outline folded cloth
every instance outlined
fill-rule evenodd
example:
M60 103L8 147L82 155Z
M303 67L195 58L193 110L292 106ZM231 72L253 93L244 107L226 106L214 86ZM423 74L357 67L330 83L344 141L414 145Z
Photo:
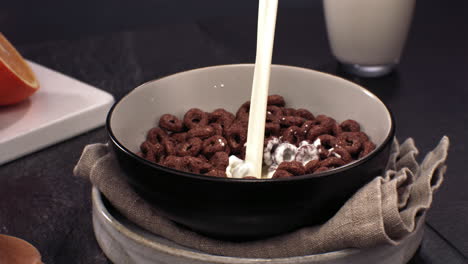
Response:
M260 240L244 242L232 242L213 239L184 228L161 215L162 214L134 192L125 179L123 173L113 155L109 153L108 144L95 144L86 146L80 159L74 170L74 174L91 181L120 213L139 226L155 234L187 247L211 254L238 257L261 258L276 258L309 255L351 248L368 248L383 244L396 245L415 230L418 219L422 217L431 204L434 192L441 185L446 168L445 164L449 143L448 137L443 137L437 147L427 155L419 165L415 158L419 154L412 138L408 139L400 145L394 140L389 161L385 172L382 176L378 176L355 193L332 218L322 225L304 227L291 232Z

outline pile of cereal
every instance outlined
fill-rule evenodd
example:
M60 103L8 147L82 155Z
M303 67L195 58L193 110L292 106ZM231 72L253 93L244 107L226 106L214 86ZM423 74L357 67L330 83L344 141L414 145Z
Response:
M333 118L323 115L314 116L311 112L305 109L286 108L283 96L277 95L269 95L265 131L265 139L264 164L271 171L272 178L282 178L321 172L344 165L365 156L375 149L375 144L371 142L366 134L360 131L360 126L355 120L347 120L338 124ZM223 109L217 109L210 113L194 108L186 112L182 120L171 114L162 115L157 126L148 131L146 140L141 145L139 155L148 160L164 166L188 172L218 177L227 177L226 170L229 164L229 156L234 155L240 159L244 159L249 114L250 102L246 102L240 107L235 115Z

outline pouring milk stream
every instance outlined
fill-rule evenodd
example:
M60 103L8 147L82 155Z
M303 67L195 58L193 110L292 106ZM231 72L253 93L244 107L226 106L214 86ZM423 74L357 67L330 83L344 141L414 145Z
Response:
M269 86L270 74L277 10L278 0L259 0L259 7L257 37L256 58L250 104L249 119L247 136L245 161L233 155L229 157L229 164L225 171L228 178L242 178L248 176L254 177L258 179L263 178L271 178L279 164L284 161L299 161L304 165L312 159L318 159L318 147L321 143L319 139L311 144L306 141L301 142L298 147L287 142L282 142L280 137L269 141L264 150L263 142L264 144L265 123L267 111L267 101ZM263 167L263 160L265 160L265 167Z
M256 58L251 96L249 120L247 136L245 162L232 155L229 160L229 165L226 170L228 177L237 178L241 178L247 176L253 176L261 179L262 171L264 133L266 116L267 100L272 56L277 10L278 0L259 0L259 6L257 32L257 41Z

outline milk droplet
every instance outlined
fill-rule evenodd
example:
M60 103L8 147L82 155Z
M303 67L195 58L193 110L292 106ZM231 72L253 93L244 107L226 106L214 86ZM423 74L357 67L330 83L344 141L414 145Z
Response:
M220 145L224 147L225 145L225 143L220 139L218 139L218 141L220 144Z

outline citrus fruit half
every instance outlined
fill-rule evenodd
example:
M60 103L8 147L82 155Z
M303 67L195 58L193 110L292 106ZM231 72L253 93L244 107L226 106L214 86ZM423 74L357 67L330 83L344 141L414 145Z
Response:
M26 62L10 42L6 39L2 33L0 33L0 105L8 105L17 103L27 98L39 89L39 84L34 74Z
M29 243L21 239L14 237L0 234L0 263L17 264L43 264L41 259L41 255L35 247Z

